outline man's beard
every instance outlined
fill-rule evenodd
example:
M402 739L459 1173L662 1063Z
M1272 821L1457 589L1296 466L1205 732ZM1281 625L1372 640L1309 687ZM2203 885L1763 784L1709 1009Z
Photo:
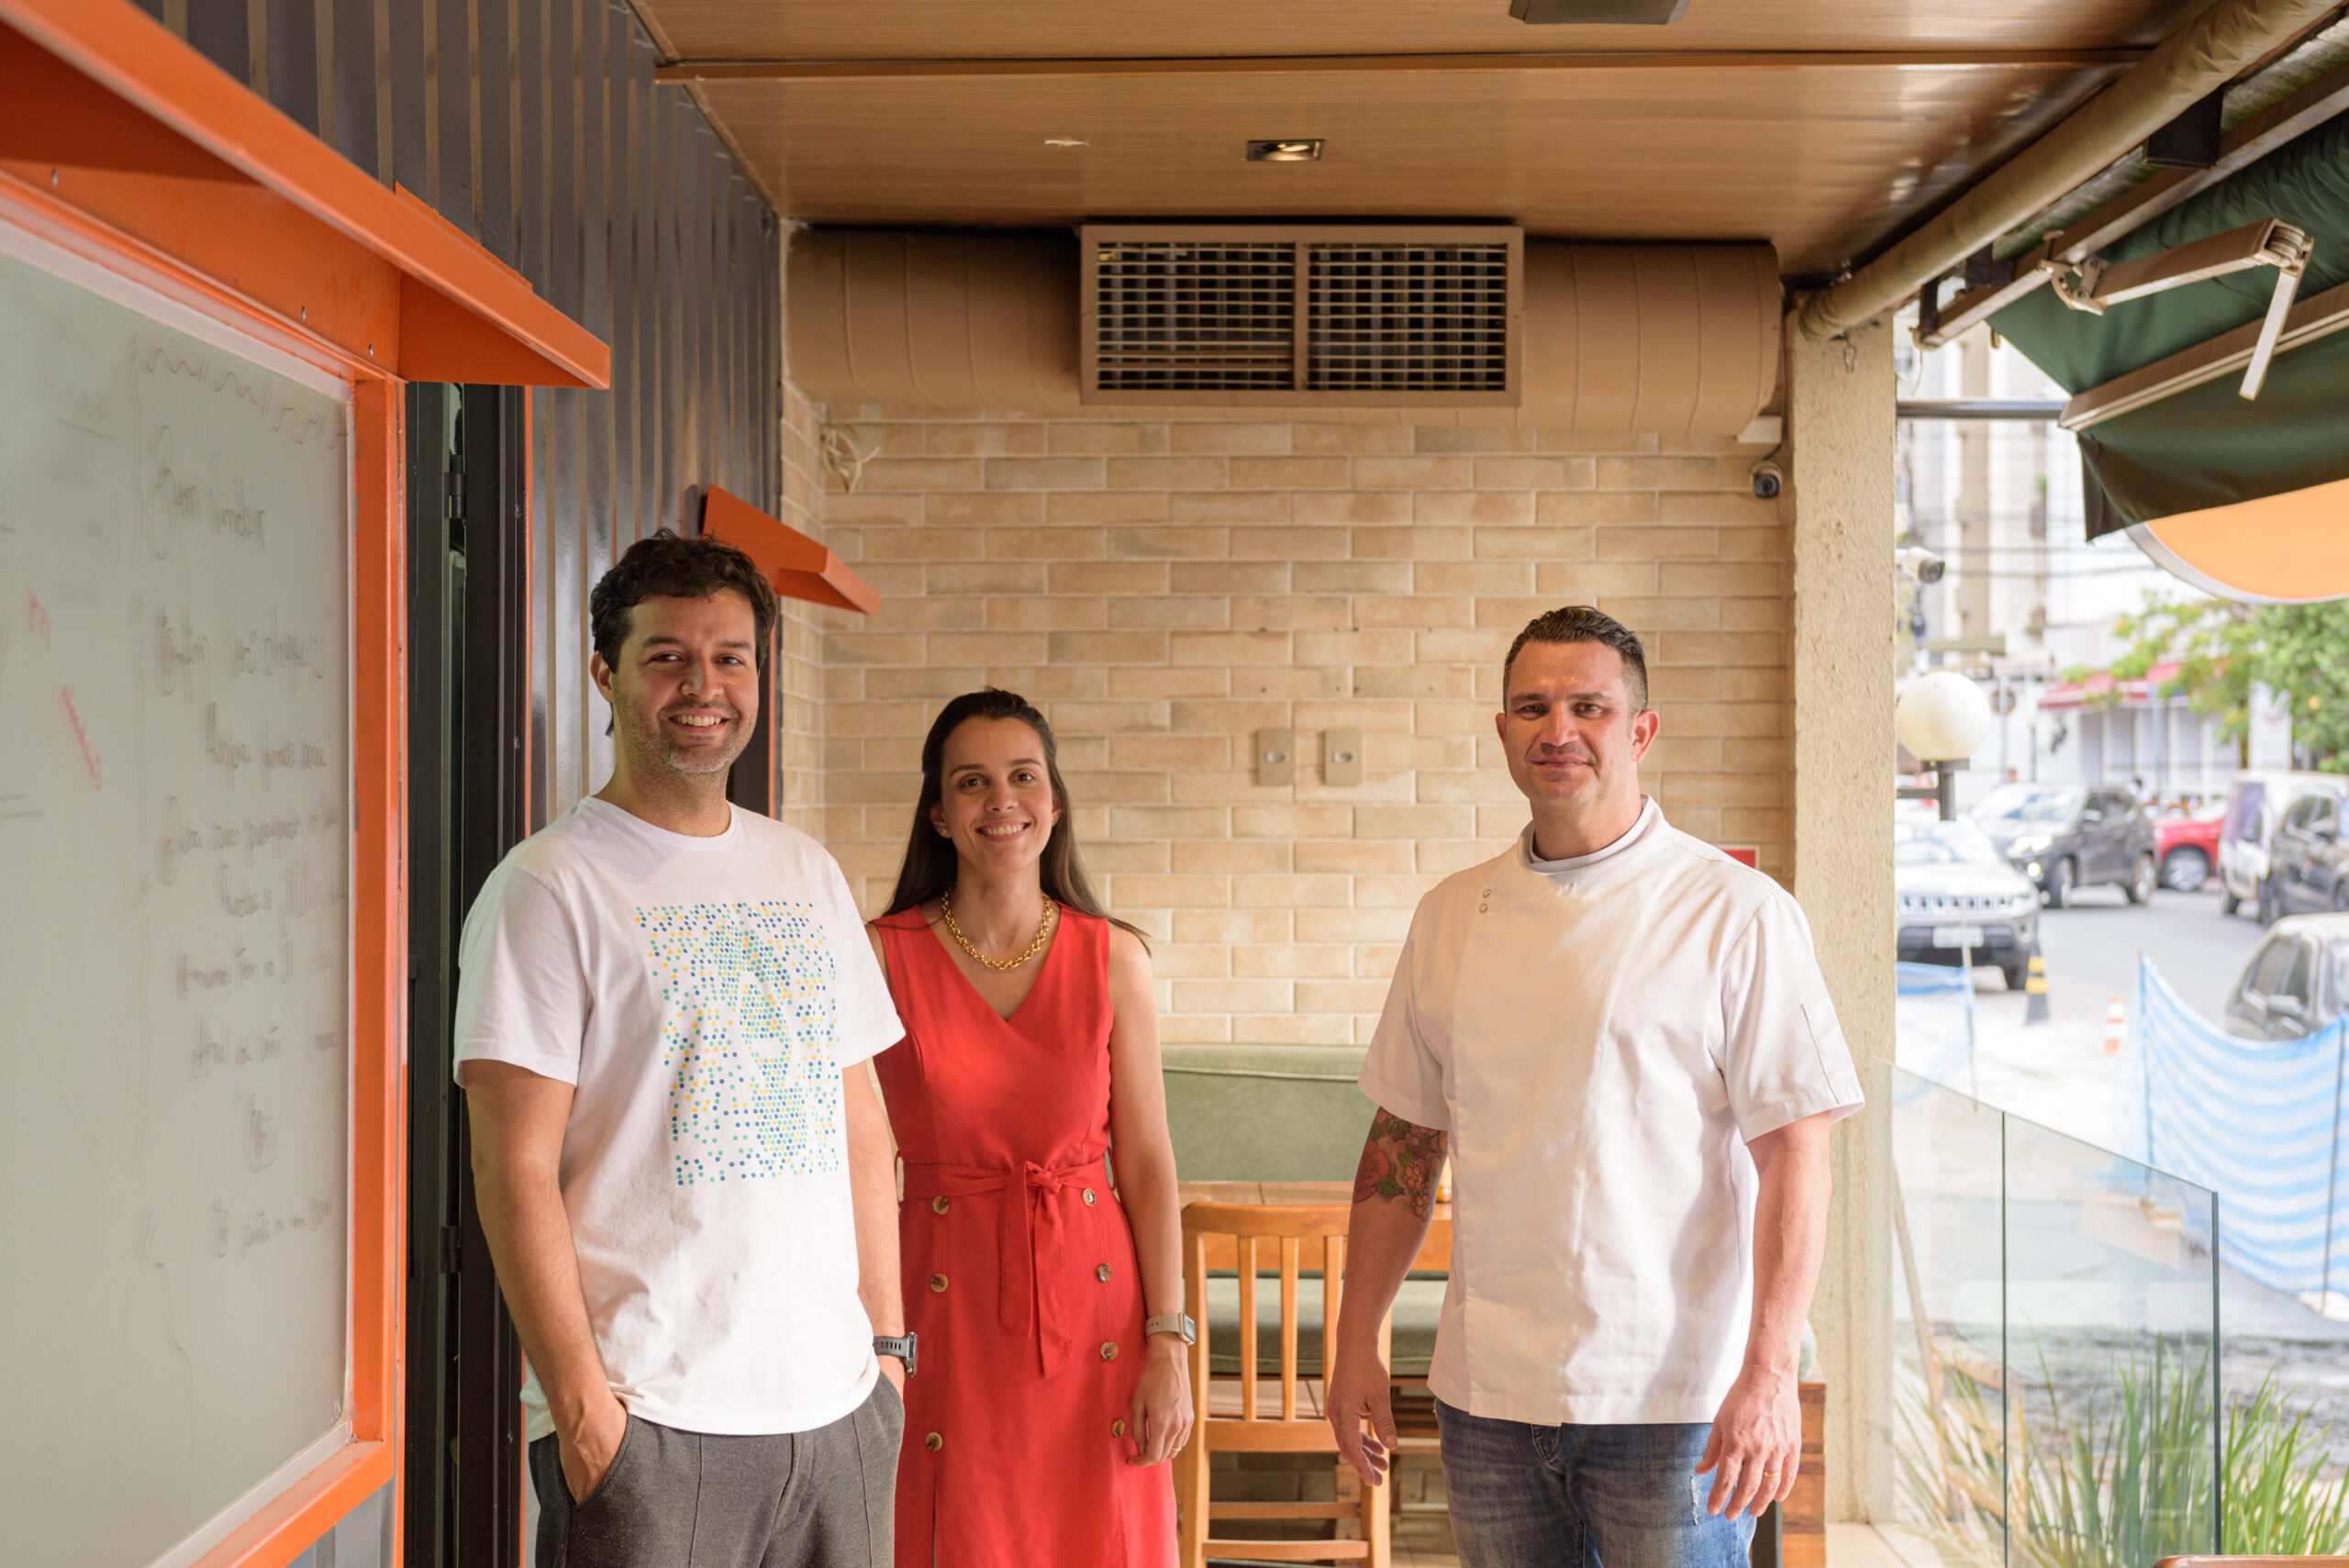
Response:
M666 730L666 713L654 717L649 726L629 725L638 737L634 751L663 771L692 778L728 772L747 747L751 737L739 713L729 707L720 710L734 728L732 744L719 749L685 748L674 740ZM713 706L705 704L693 706L707 707Z

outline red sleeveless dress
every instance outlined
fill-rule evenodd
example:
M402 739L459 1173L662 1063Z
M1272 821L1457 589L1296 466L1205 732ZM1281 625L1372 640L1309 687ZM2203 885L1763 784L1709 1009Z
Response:
M896 1562L906 1568L1168 1568L1176 1554L1175 1510L1170 1466L1131 1467L1137 1447L1125 1427L1144 1360L1144 1304L1131 1229L1107 1176L1110 1083L1108 922L1064 909L1035 984L1008 1021L984 1001L916 909L876 921L906 1040L874 1059L905 1167L900 1240L907 1320L918 1338L918 1373L906 1384L907 1425L896 1492Z

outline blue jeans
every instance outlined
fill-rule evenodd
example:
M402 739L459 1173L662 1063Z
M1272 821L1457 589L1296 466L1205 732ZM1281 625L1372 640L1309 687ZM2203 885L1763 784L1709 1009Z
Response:
M1475 1416L1438 1401L1437 1411L1446 1497L1463 1568L1746 1568L1753 1516L1733 1519L1706 1512L1711 1477L1695 1473L1709 1432L1709 1424L1538 1426Z

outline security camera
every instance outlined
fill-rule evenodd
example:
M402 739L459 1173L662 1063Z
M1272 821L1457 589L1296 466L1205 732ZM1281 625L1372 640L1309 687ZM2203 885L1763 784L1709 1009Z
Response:
M1775 462L1765 461L1755 464L1750 472L1753 493L1757 499L1769 500L1777 497L1783 486L1783 473Z
M1946 570L1946 562L1943 557L1921 546L1909 546L1896 551L1896 562L1900 572L1924 584L1935 584L1942 579Z

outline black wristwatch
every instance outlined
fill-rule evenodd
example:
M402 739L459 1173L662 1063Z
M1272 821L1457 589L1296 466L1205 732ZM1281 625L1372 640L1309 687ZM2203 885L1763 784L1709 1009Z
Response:
M900 1359L904 1365L906 1373L909 1377L915 1374L917 1363L917 1335L911 1330L901 1336L874 1336L873 1346L875 1355L891 1355Z

